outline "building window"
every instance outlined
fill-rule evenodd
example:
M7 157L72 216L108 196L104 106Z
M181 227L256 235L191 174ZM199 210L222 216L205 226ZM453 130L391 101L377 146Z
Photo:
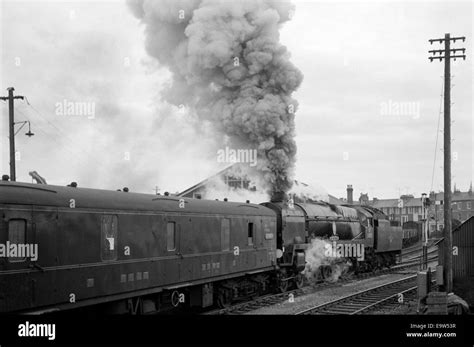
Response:
M407 212L407 208L402 208L402 214L406 214Z
M10 244L23 245L26 243L26 220L22 219L14 219L9 221L8 226L8 240ZM8 257L9 262L21 262L26 260L26 254L25 257Z
M168 222L167 225L167 249L168 251L172 251L176 249L176 223L174 222Z
M471 202L467 202L466 204L466 208L469 209L471 209Z
M458 202L457 205L458 210L461 210L462 208L462 202Z
M115 215L103 215L101 221L101 257L103 261L116 260L117 258L117 239L118 221L118 217Z
M408 216L407 215L403 215L402 218L402 223L408 222Z
M222 220L221 225L221 250L224 251L229 251L230 249L230 219L226 218Z
M248 245L251 246L255 243L253 241L254 233L254 224L253 222L249 222L248 225Z

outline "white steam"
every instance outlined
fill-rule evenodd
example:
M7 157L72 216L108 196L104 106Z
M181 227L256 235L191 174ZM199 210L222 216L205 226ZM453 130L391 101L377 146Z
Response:
M332 249L332 244L325 240L318 238L314 238L311 242L310 247L305 252L305 256L306 264L303 273L311 284L315 284L321 280L320 272L322 267L327 266L331 268L330 277L325 279L327 282L336 282L342 274L346 273L350 266L348 262L345 259L336 257L331 254L328 254L328 249Z

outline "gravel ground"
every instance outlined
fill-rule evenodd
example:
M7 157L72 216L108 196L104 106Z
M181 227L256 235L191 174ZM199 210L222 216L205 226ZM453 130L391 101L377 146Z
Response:
M326 287L318 288L314 288L310 287L306 289L307 294L293 298L293 300L290 298L284 302L272 306L260 308L245 314L294 314L298 312L339 298L348 295L396 280L401 279L410 275L416 274L417 270L406 270L398 272L379 276L371 278L338 284L333 284ZM409 305L405 304L396 309L402 310L403 306L407 308L407 313L385 313L385 311L380 311L380 313L374 311L375 314L407 314ZM429 264L431 265L433 269L433 264Z
M377 315L416 315L417 313L417 300L413 300L406 303L402 304L401 304L395 307L372 311L370 314Z

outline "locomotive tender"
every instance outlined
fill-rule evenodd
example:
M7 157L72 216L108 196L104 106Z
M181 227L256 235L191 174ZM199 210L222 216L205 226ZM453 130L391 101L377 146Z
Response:
M71 309L96 309L101 312L114 313L150 313L178 305L193 307L226 306L234 301L259 295L273 290L286 291L290 284L300 288L304 282L305 252L310 246L312 238L337 237L342 242L363 244L370 256L356 267L366 269L393 264L397 253L401 251L402 236L401 227L392 227L384 214L377 210L360 206L336 206L321 202L308 204L273 202L258 204L224 202L92 189L0 181L0 312L30 312L39 313ZM23 246L24 251L37 246L36 258L19 252L15 257L1 251L13 245Z

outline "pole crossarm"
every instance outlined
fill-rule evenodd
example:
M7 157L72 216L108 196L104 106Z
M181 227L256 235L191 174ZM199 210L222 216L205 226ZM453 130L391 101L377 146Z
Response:
M443 38L435 39L431 39L429 40L430 44L436 43L437 42L441 43L447 40L452 41L455 43L458 40L462 40L464 42L466 38L463 36L461 37Z
M438 56L440 57L433 56L435 57L428 57L428 60L429 58L431 63L434 60L440 60L440 61L446 58L443 56ZM463 58L464 61L466 59L466 55L453 55L451 56L450 57L450 58L454 58L456 60L458 58Z
M13 99L22 99L23 101L24 97L22 96L14 96ZM6 100L4 101L11 99L8 97L0 97L0 100Z
M436 53L440 53L440 54L445 52L445 50L444 49L441 49L437 50L431 50L427 52L432 53L436 55ZM450 52L462 51L464 54L466 50L466 48L452 48L454 49L450 49Z

